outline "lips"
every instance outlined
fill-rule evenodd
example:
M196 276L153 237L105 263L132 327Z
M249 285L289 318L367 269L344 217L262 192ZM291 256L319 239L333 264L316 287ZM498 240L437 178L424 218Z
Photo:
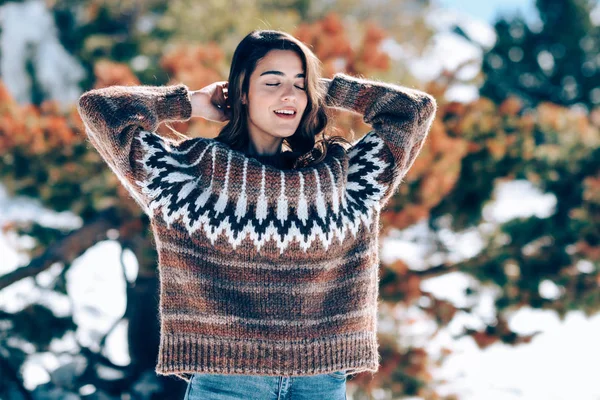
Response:
M285 107L287 108L280 108L273 112L275 115L281 118L286 119L293 119L295 118L297 114L297 110L293 108L289 107ZM281 111L283 110L288 111L292 111L295 113L293 114L277 113L276 111Z

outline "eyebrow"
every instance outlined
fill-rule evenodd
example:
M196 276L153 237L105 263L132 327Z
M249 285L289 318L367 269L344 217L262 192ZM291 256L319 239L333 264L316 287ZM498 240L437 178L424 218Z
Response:
M277 75L281 76L285 76L284 72L272 70L268 70L260 74L260 76L266 75L269 74ZM304 73L300 73L295 76L298 78L304 78L305 76L305 74Z

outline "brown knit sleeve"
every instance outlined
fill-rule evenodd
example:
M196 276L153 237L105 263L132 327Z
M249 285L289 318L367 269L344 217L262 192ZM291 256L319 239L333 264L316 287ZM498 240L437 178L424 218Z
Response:
M326 101L327 106L340 108L363 115L363 120L374 129L358 142L350 153L350 166L354 163L363 164L367 163L376 164L371 170L379 166L382 170L375 178L381 186L381 190L373 190L372 193L377 193L378 200L385 204L397 187L412 165L422 147L436 113L437 105L434 97L422 91L402 86L354 77L338 72L331 80L327 80L328 90ZM356 177L364 181L365 172L361 171ZM384 146L378 146L378 141L383 142Z
M78 101L78 110L84 123L89 140L140 206L147 212L147 201L139 184L145 177L145 172L139 162L144 154L143 146L139 138L140 131L154 132L161 122L171 120L188 120L191 116L191 102L188 89L184 84L168 86L112 86L100 89L91 90L82 94Z

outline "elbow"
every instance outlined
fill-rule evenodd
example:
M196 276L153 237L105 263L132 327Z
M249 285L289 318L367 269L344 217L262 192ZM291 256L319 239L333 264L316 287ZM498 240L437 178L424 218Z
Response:
M418 100L416 105L418 113L418 121L419 125L429 125L434 118L437 111L437 102L435 98L429 94L423 92Z
M79 97L79 98L76 103L78 112L80 117L84 123L84 124L88 121L87 115L87 111L89 108L89 97L86 92Z
M101 107L102 97L95 90L91 90L83 93L77 100L77 109L83 123L88 127L96 130L100 128L100 125L104 125L104 114Z
M398 116L402 117L411 125L416 128L427 126L431 123L437 111L437 100L431 95L422 91L414 89L410 91L408 97L406 93L401 93L400 97L396 103L399 108Z
M95 102L93 93L90 93L93 91L89 91L83 93L79 98L77 102L77 110L84 121L86 116L93 107L94 102Z
M103 99L109 98L114 96L112 91L108 88L91 89L81 94L77 102L78 108L84 110L89 110L97 108L101 104L103 104Z
M107 107L106 96L103 89L92 89L81 94L77 101L77 109L83 121L89 123L93 124L97 123L99 119L103 119L106 114L106 110L103 110Z

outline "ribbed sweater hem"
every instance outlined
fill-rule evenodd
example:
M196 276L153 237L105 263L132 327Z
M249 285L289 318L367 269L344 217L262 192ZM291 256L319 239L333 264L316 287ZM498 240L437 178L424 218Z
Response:
M371 332L359 332L301 341L287 340L274 341L213 337L191 334L164 334L161 338L156 373L160 375L174 375L189 382L190 375L194 373L207 373L233 375L302 376L324 374L346 369L346 375L367 371L377 372L379 365L378 345L376 335Z

